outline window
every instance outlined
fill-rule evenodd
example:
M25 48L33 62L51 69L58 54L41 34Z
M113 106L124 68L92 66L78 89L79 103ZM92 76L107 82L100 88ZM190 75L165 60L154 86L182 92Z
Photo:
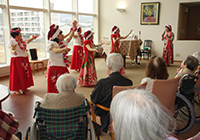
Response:
M30 19L31 18L28 17L24 18L24 21L30 21Z
M23 16L23 12L19 12L18 15L19 16Z
M18 21L23 21L23 18L18 18Z
M24 14L25 16L29 16L31 14L29 12L25 12Z
M60 29L63 31L63 35L67 35L65 34L69 33L70 29L72 25L72 15L70 14L64 14L56 13L52 13L51 16L51 24L54 24L59 25ZM68 47L72 49L73 45L73 41L70 41L69 45Z
M93 14L93 0L78 0L78 12L83 13L88 13Z
M1 55L0 60L0 64L5 64L6 62L5 47L4 40L3 25L3 21L1 17L0 19L0 57ZM2 9L0 9L0 15L2 18Z
M50 0L50 9L53 10L69 11L72 11L72 0L63 0L65 1L61 0Z
M182 3L180 4L179 13L178 30L178 40L200 40L200 18L196 18L199 17L200 9L200 2L194 2L192 3Z
M25 23L25 26L30 26L30 23Z
M36 48L36 46L38 51L37 53L39 58L44 58L46 55L46 49L44 31L44 16L43 12L34 11L22 10L11 10L11 13L17 13L21 12L26 13L31 15L32 14L35 16L31 18L33 18L36 19L39 24L36 23L35 27L31 22L29 17L25 17L24 20L23 24L26 26L22 31L21 33L22 33L23 38L28 39L33 35L35 34L39 34L39 37L35 40L33 40L29 45L28 43L28 48ZM11 21L11 26L12 25L13 25L12 23L16 23L15 21ZM12 16L11 14L11 18L12 20ZM18 26L21 27L23 26ZM35 28L34 30L32 29ZM12 27L13 29L13 26Z
M43 0L33 0L35 1L31 0L9 0L9 4L15 6L31 7L38 8L43 8Z
M79 24L82 28L82 31L83 33L87 31L88 30L94 31L92 30L94 30L93 25L94 27L93 23L94 24L93 20L93 16L91 16L79 15Z

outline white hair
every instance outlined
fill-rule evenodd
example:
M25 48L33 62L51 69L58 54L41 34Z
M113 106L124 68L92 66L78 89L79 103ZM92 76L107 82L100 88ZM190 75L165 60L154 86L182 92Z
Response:
M115 138L117 140L164 140L167 138L167 134L171 134L174 130L175 126L174 119L169 111L161 105L157 97L148 91L139 89L135 89L133 90L129 90L123 91L117 94L112 101L111 104L110 112L113 119L114 124Z
M66 73L62 75L57 79L56 86L59 92L68 91L74 91L74 90L76 87L76 83L75 78L70 74Z
M198 52L193 53L192 56L196 57L198 60L200 64L200 52L196 51Z
M119 72L123 66L124 64L123 58L122 58L121 54L117 53L112 53L107 57L106 62L106 64L108 68L109 68L114 72Z

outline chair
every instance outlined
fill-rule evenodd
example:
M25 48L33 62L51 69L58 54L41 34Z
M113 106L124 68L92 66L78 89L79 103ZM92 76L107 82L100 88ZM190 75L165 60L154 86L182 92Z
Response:
M95 140L95 135L93 125L91 121L87 116L87 112L89 109L89 104L87 100L88 99L85 99L83 104L79 106L67 109L49 109L40 107L40 102L36 102L36 105L34 117L36 116L36 120L31 127L28 128L26 137L28 140L28 136L30 135L30 139L33 140L53 140L57 139L78 140L84 140L88 138L90 136L90 140ZM88 130L90 131L90 135L89 136L88 134ZM89 128L88 126L89 123Z
M174 107L176 95L179 82L179 81L181 77L177 77L177 78L166 80L161 80L155 79L153 84L152 93L158 98L162 105L166 107L168 109L173 113L174 113Z
M181 79L180 85L178 91L178 92L176 95L175 105L175 109L174 118L175 116L177 126L175 132L178 133L184 133L190 130L193 126L195 122L195 112L194 107L192 104L192 102L194 98L194 86L197 78L195 75L185 74Z
M152 41L153 40L144 40L143 50L142 48L141 52L143 59L146 54L147 57L149 61L149 57L151 57Z
M131 86L113 86L113 92L112 97L113 99L115 95L121 91L129 89L133 89L136 88L141 89L145 89L147 83L146 82L144 83L139 85ZM94 106L95 106L101 109L106 111L110 111L110 108L105 107L99 104L95 104L91 101L90 100L91 110L92 120L96 125L97 121L96 123L96 118L94 110ZM114 140L114 133L111 133L111 139ZM98 140L99 140L99 135L101 134L96 134L98 138Z
M38 64L42 64L42 71L44 74L44 62L42 60L38 60L37 51L37 49L36 48L28 50L30 51L31 59L30 61L29 59L30 64L32 65L33 75L35 75L35 63L37 67L37 72L38 70Z

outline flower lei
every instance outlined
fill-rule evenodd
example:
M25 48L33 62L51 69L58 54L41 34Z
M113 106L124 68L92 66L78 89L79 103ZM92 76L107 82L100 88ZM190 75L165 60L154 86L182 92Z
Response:
M15 39L21 50L25 51L27 46L25 40L24 42L22 38L20 38L20 39L21 43L19 41ZM21 46L21 44L22 43L23 46Z
M66 65L66 67L70 67L69 66L70 61L68 59L67 52L64 52L63 54L63 58L64 62ZM66 47L65 43L64 45L63 42L60 42L59 44L60 48L62 48Z
M83 45L84 39L82 35L78 32L78 35L81 40L81 45Z

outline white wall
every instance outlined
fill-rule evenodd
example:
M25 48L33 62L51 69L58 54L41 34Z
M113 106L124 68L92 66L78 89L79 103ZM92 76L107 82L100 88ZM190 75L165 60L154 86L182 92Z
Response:
M133 29L136 35L139 31L143 32L141 36L142 40L149 39L153 40L154 45L153 46L153 54L155 55L162 56L162 52L163 44L164 44L161 40L161 35L164 31L164 27L167 23L172 25L172 29L175 34L174 47L174 54L175 60L183 60L186 56L195 52L196 51L200 51L200 41L183 41L177 40L177 36L179 7L179 3L188 2L200 2L200 0L156 0L158 1L148 0L144 1L140 0L100 0L100 15L99 13L100 19L100 40L104 37L110 37L112 26L116 25L120 28L122 36L127 34L130 30L131 29ZM142 2L160 2L160 16L159 25L140 25L140 21L141 5ZM116 10L117 6L121 2L126 4L126 11L124 12L120 12ZM180 57L175 57L175 53L180 53Z

